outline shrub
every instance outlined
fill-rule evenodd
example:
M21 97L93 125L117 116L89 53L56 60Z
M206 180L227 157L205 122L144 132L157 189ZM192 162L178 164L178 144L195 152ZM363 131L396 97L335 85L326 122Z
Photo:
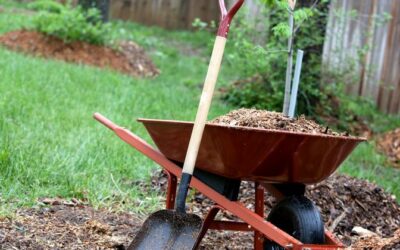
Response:
M34 17L33 21L34 29L45 34L57 37L68 43L75 41L84 41L93 44L104 44L107 40L110 28L109 24L104 24L101 20L100 12L97 9L93 8L87 10L83 10L80 6L74 8L69 4L63 6L49 0L44 1L39 1L32 4L36 8L40 9L39 13Z
M39 1L32 2L28 4L28 8L33 10L40 11L46 11L56 13L58 13L63 12L61 11L65 9L65 6L58 2L56 2L52 0L37 0Z
M249 23L246 14L239 15L232 27L230 47L227 51L226 62L238 67L238 71L243 79L257 74L263 77L257 81L249 81L245 84L235 84L229 87L224 99L236 106L263 108L278 111L282 111L287 59L287 36L291 34L287 24L287 10L281 3L273 8L266 8L260 17L253 23ZM317 104L324 94L321 90L320 67L322 59L322 49L326 22L324 10L328 7L322 1L316 9L301 8L294 13L295 20L302 25L295 34L294 45L294 56L296 56L296 49L299 48L305 51L297 107L297 113L311 115L315 113ZM256 25L262 23L262 26Z
M294 48L305 50L296 113L308 115L322 123L326 122L343 130L352 131L361 125L370 128L375 131L380 131L389 125L377 121L389 119L386 115L384 119L379 119L382 115L373 102L367 98L346 95L346 88L360 81L356 68L360 61L365 59L365 52L369 49L368 45L357 47L358 56L342 64L338 68L327 70L322 68L322 50L324 41L328 9L328 1L322 0L313 9L305 8L303 4L308 1L298 1L300 12L294 13L301 25L295 34ZM265 12L254 23L250 23L243 12L234 21L230 38L229 48L225 57L226 62L234 65L241 77L239 81L232 84L224 92L224 99L235 106L246 107L252 107L278 111L282 110L283 96L287 56L287 37L290 33L287 24L287 13L285 8L281 8L288 1L274 0L267 1L276 4L271 8L266 8ZM381 25L390 19L390 15L385 13L375 17L377 25ZM338 13L340 19L356 18L357 13ZM336 32L339 39L343 37L342 32ZM260 77L251 77L256 75Z

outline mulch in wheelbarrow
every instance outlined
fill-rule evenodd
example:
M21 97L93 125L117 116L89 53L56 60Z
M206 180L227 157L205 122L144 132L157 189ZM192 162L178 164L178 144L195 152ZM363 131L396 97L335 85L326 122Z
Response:
M0 36L0 45L12 50L36 56L55 59L73 63L86 64L103 68L109 68L136 77L150 77L158 75L159 71L142 48L132 41L125 41L118 44L116 49L105 46L94 45L78 41L79 42L64 43L61 39L43 34L35 31L25 30L20 30L7 33Z
M243 109L234 110L225 115L223 115L212 120L211 123L218 124L256 128L270 129L275 130L280 130L294 132L300 132L305 133L316 134L339 135L348 136L348 133L341 133L331 130L329 127L320 125L314 121L306 119L304 115L294 118L285 117L282 113L268 111L264 110L251 109L241 108Z

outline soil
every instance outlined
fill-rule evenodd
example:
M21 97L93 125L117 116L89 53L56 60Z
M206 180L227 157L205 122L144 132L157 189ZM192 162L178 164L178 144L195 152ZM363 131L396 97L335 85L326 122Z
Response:
M377 141L378 149L387 156L390 162L390 164L396 167L400 168L400 128L388 132L379 137L378 137Z
M221 124L233 126L240 126L258 128L278 130L316 134L341 135L348 136L348 133L341 134L337 132L333 131L327 127L322 126L311 120L306 119L303 115L299 117L295 118L290 118L285 116L281 113L262 110L253 109L249 109L241 108L243 109L234 110L225 115L218 117L210 122L217 124Z
M129 213L117 213L105 210L96 210L75 199L70 200L54 199L47 198L39 201L39 208L19 209L13 217L0 219L0 245L6 249L60 249L126 249L143 222L142 218ZM324 182L308 187L306 196L313 200L320 209L327 228L333 231L347 245L352 244L352 249L398 249L400 238L400 207L393 197L374 184L342 175L333 175ZM252 249L252 233L248 233L210 230L202 242L201 249ZM155 171L150 183L137 182L137 188L144 192L157 190L162 198L164 196L167 184L167 176L161 171ZM205 215L213 203L201 194L196 192L190 197L189 211L201 216ZM239 198L249 209L254 209L254 184L250 182L242 182ZM351 231L354 226L360 226L374 232L373 236L361 237L352 235ZM267 194L265 199L266 213L277 203L274 198ZM221 212L217 215L217 219L239 220L227 212Z
M146 54L143 49L133 42L122 42L117 45L117 49L113 49L108 47L94 45L83 42L64 43L61 39L43 34L35 31L23 30L8 32L0 37L0 44L11 50L42 57L55 59L73 63L86 64L103 68L109 68L136 77L152 77L158 75L159 71L148 56Z
M141 225L142 221L133 215L128 213L113 213L106 210L96 210L90 207L69 201L67 202L55 202L46 207L18 210L13 217L0 219L0 241L1 249L86 249L124 249L129 243Z

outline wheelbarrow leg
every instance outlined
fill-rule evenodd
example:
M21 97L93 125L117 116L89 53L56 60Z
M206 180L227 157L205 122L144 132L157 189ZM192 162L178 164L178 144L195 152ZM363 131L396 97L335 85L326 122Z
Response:
M222 209L220 206L217 205L212 207L206 216L204 220L202 228L199 234L194 248L192 249L198 249L199 246L201 241L207 232L214 220L214 219L218 212Z
M174 209L175 200L176 196L177 182L177 177L168 171L166 170L164 170L168 177L168 183L166 201L166 209Z
M262 217L264 217L264 196L265 190L263 186L262 186L257 182L255 182L255 213L261 216ZM257 250L261 250L263 249L264 237L259 231L255 230L254 233L254 249Z
M203 224L202 230L200 232L194 248L196 250L199 246L201 241L210 227L211 225L214 221L215 217L219 211L224 208L217 205L212 207L206 216L204 221ZM265 189L259 183L255 183L255 213L263 217L264 217L264 197ZM254 233L254 249L257 250L263 250L264 238L263 234L255 230Z

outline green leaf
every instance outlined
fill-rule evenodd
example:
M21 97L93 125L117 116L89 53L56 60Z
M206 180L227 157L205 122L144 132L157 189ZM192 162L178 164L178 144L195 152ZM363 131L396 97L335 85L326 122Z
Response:
M272 29L274 36L279 37L287 38L291 36L291 31L289 25L286 23L280 23L278 24L272 28Z

